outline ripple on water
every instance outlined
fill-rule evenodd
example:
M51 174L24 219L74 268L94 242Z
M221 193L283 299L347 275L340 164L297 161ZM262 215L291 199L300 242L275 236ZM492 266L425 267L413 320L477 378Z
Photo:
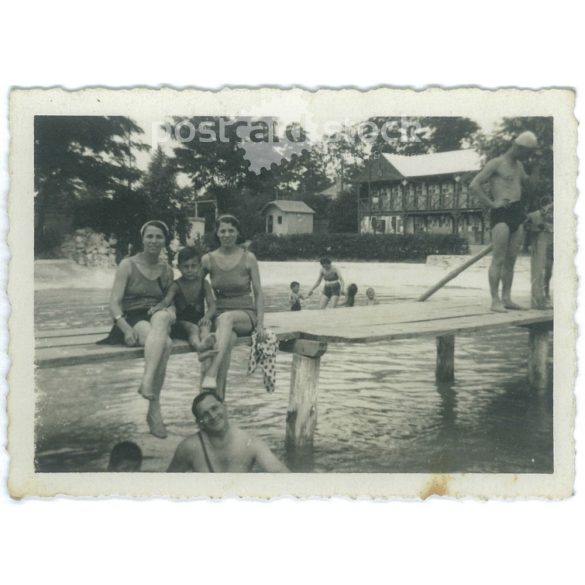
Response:
M552 401L549 395L534 395L526 385L527 332L512 329L456 337L456 383L437 386L434 380L435 344L433 339L406 340L398 342L371 344L330 344L321 364L317 430L315 436L314 472L553 472ZM109 450L118 440L135 440L144 451L144 471L165 470L179 441L196 429L190 411L199 376L198 364L192 355L176 355L170 360L162 405L170 436L162 442L147 433L144 421L147 403L136 394L143 362L135 360L113 364L98 364L37 371L36 462L38 471L93 471L106 469ZM284 438L291 360L290 354L279 354L276 393L266 394L260 372L246 376L247 347L236 347L230 377L226 402L233 422L261 436L280 457L284 457ZM35 292L35 324L40 330L64 327L108 327L107 306L109 292L104 289L54 290ZM286 309L287 287L267 288L268 310ZM383 300L402 296L377 287L378 297ZM313 297L309 306L316 307L317 298Z

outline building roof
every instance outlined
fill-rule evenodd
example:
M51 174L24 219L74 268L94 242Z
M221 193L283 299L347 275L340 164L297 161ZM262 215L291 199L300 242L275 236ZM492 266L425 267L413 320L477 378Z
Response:
M360 177L360 182L368 182L396 180L419 177L480 171L481 165L480 155L474 150L470 149L410 156L382 153L378 159L372 159Z
M288 213L296 213L315 214L315 211L308 206L307 204L301 201L291 200L276 200L266 203L260 212L264 213L269 206L274 205L283 212Z

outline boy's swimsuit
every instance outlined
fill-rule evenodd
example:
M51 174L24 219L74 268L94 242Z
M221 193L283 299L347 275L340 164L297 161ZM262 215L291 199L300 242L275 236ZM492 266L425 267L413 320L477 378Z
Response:
M152 316L148 314L149 309L161 301L172 283L173 273L171 266L165 265L163 274L155 279L150 279L143 275L139 269L135 260L130 259L131 271L127 281L122 302L123 316L128 324L132 327L141 321L150 322ZM100 344L125 344L123 332L114 324L107 338L96 342Z
M205 313L204 306L204 281L202 277L198 279L198 287L195 293L195 303L189 303L181 282L184 279L180 278L173 282L177 287L177 291L174 298L175 305L177 312L177 319L171 330L171 337L181 339L188 339L188 333L185 329L179 322L184 321L198 325L199 321L203 318Z
M205 313L204 308L204 281L202 278L198 279L196 292L195 293L195 302L190 304L187 300L187 296L180 282L184 279L180 278L174 282L177 286L177 292L175 296L175 304L177 311L177 321L187 321L196 324L203 318Z
M322 274L325 282L323 290L323 294L328 298L330 298L333 296L339 296L341 291L341 286L339 281L339 277L336 271L334 270L326 274Z
M526 219L526 215L523 207L520 201L516 201L511 203L507 206L496 208L490 210L490 227L493 228L499 223L504 223L509 226L510 233L516 232Z
M291 305L291 311L300 311L301 309L301 302L299 297L298 296L291 293L290 299Z
M245 312L249 318L253 329L255 329L257 324L257 315L256 310L251 292L251 276L250 271L246 264L247 253L244 249L241 257L234 267L228 270L222 269L215 260L213 252L209 254L210 264L210 273L211 285L216 297L217 316L225 312L236 310Z

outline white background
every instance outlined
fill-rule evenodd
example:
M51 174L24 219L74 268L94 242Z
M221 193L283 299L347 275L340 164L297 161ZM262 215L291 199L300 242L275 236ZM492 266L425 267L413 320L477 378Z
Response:
M223 85L350 86L365 88L380 84L399 86L460 85L537 87L570 86L584 92L582 24L574 3L559 1L540 5L503 2L376 3L362 0L347 10L342 4L255 2L197 4L176 2L29 2L21 0L5 7L0 31L2 95L0 102L0 177L3 208L7 189L7 104L9 87L160 86L219 88ZM583 578L583 540L585 488L584 419L582 413L577 423L577 495L566 502L489 502L438 500L386 503L344 500L299 502L285 499L274 502L191 502L111 500L10 501L5 484L8 460L5 450L0 448L0 578L6 583L102 584L129 581L142 584L215 582L288 583L308 582L461 583L574 583ZM1 299L1 351L6 353L6 298ZM2 262L9 257L4 241L8 223L3 211L0 217ZM0 424L5 445L5 383L0 394ZM583 107L578 95L577 117L583 119ZM1 354L2 377L8 362ZM584 158L582 128L579 154ZM582 362L583 341L578 347ZM578 321L585 323L582 309Z

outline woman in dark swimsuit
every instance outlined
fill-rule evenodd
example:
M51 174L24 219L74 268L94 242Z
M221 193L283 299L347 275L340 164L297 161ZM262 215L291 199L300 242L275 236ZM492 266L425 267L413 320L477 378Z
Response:
M210 275L211 285L216 298L217 319L216 324L217 353L206 371L202 384L203 390L215 390L223 400L225 393L225 385L231 357L231 350L238 336L246 336L256 330L260 339L263 339L264 301L257 260L254 255L238 245L237 240L241 232L239 222L233 215L222 215L216 221L216 236L220 245L218 249L205 255L202 259L203 270Z
M160 395L172 346L172 342L169 336L171 326L175 320L174 308L161 310L151 315L148 311L163 299L173 280L173 271L168 264L160 260L161 252L169 238L169 228L161 221L148 221L141 229L143 251L121 262L116 273L110 301L110 310L116 326L109 338L117 337L128 346L143 346L145 359L144 374L138 391L149 403L147 421L151 433L158 438L165 438L167 434L160 408Z

